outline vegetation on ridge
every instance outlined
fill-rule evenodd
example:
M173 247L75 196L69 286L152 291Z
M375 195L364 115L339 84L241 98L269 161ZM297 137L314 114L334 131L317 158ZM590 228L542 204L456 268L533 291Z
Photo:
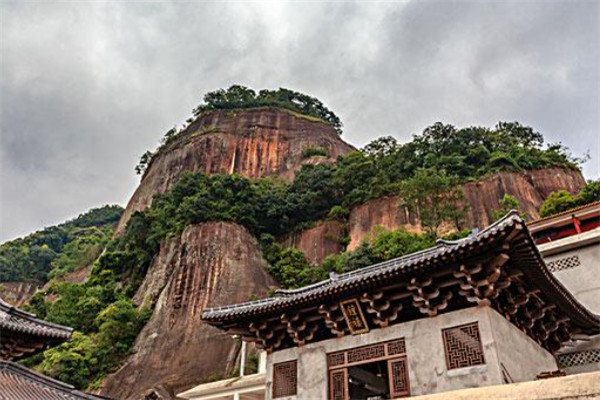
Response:
M50 278L61 276L76 269L89 265L94 261L111 238L114 226L124 210L118 205L108 205L93 209L79 216L72 220L56 226L52 226L24 237L3 243L0 247L0 281L27 281L42 284L46 282L50 273Z
M261 107L273 107L282 108L297 112L303 115L315 117L331 125L341 134L342 132L342 124L340 119L334 112L330 110L318 99L305 94L284 88L280 88L276 90L270 90L264 89L257 92L247 87L239 85L233 85L226 90L221 89L205 94L203 98L203 102L194 109L195 118L204 112L219 109L243 109Z
M600 201L600 179L595 181L589 181L575 196L564 190L550 193L540 208L540 217L547 217L576 207L595 202Z
M250 88L240 85L233 85L226 89L220 89L206 93L203 97L203 102L193 110L193 116L180 128L174 127L168 131L161 140L159 148L154 151L147 151L142 155L138 164L134 169L137 174L143 174L153 158L161 149L172 141L175 137L189 126L203 113L215 110L225 110L248 109L264 107L274 107L288 110L300 116L311 117L312 120L321 121L330 125L341 135L343 126L341 120L334 112L329 109L318 99L305 94L284 88L273 90L264 89L257 92ZM314 155L328 155L321 152L310 154L306 157Z

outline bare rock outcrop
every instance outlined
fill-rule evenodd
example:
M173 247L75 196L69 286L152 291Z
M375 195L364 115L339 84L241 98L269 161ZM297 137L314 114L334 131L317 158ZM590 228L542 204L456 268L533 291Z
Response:
M123 366L103 382L102 394L124 400L143 399L148 395L174 398L177 393L233 368L239 352L239 346L230 336L200 321L201 313L205 308L246 301L254 295L264 297L273 282L266 272L266 265L257 241L245 228L232 223L212 222L188 226L180 237L164 242L135 298L135 302L155 305L153 315L136 340L132 354Z
M38 285L31 282L12 281L10 282L0 282L0 298L12 305L16 307L20 307L26 303L36 291L38 289Z
M344 224L337 221L324 221L319 223L314 227L290 234L282 243L287 247L293 247L303 252L311 264L318 265L329 255L338 253L346 249L342 242L347 233Z
M578 192L584 185L585 181L580 171L560 168L550 168L519 173L503 172L474 182L465 183L462 187L466 202L469 207L464 225L465 228L482 228L492 223L492 211L499 208L499 200L506 194L514 196L519 202L520 211L525 212L531 220L539 217L538 210L546 197L553 191L566 190L572 193ZM419 217L400 207L400 198L396 196L391 196L370 201L353 209L350 214L348 228L350 239L348 250L353 250L378 226L382 226L387 229L395 229L401 227L414 232L420 232Z
M267 108L231 111L225 110L217 110L201 116L153 158L145 173L139 186L130 200L118 225L117 232L121 232L132 213L150 206L154 194L167 192L176 182L183 172L228 173L236 173L253 178L276 175L290 181L303 164L310 164L335 161L338 156L353 150L352 146L344 142L333 127L316 119L281 109ZM303 157L304 151L310 148L322 148L327 152L327 156L308 158Z

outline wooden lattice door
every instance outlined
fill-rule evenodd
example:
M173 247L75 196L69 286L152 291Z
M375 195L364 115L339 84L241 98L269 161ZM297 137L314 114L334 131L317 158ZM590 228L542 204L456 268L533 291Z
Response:
M330 371L330 400L348 400L348 383L347 368L335 370Z
M388 361L388 373L390 385L390 390L391 398L406 397L410 396L410 390L408 368L407 360L405 356L398 358L392 359Z

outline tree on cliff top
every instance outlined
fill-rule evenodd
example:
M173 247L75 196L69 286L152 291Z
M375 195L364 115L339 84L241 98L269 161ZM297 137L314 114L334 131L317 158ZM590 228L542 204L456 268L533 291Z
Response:
M207 93L203 98L203 103L197 106L194 110L194 116L199 116L202 112L219 109L239 109L271 106L288 109L302 114L318 118L331 125L341 134L342 130L342 124L340 119L334 112L330 110L318 99L302 93L283 88L276 90L262 90L257 93L252 89L239 85L233 85L226 90L221 89Z
M567 190L562 190L550 193L541 206L539 211L541 217L547 217L580 206L598 201L600 201L600 179L595 181L589 181L581 190L577 195L571 195Z
M403 182L400 192L403 199L401 204L411 211L419 214L421 224L425 231L433 237L439 237L440 229L444 223L453 223L459 232L466 213L465 207L460 204L464 195L457 183L455 178L448 176L443 170L439 172L434 170L418 169L413 177Z

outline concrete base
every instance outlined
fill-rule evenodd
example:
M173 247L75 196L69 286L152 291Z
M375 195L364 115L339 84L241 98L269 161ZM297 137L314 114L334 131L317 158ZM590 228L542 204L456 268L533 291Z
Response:
M563 377L514 384L452 391L441 394L437 394L413 397L416 400L526 400L595 400L600 399L600 372L595 372Z

